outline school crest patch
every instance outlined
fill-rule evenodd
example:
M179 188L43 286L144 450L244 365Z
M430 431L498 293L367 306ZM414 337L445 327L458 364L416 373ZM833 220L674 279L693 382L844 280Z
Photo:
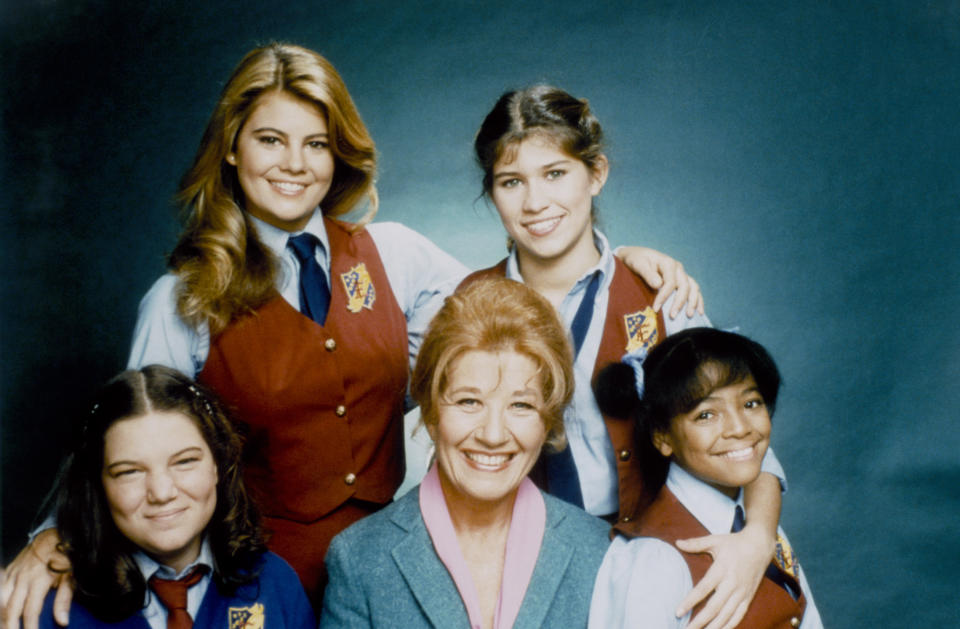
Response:
M358 313L364 308L371 310L376 297L375 288L363 261L340 275L348 298L347 309L353 313Z
M264 625L264 607L262 603L257 603L247 607L232 607L228 608L229 625L227 629L263 629Z
M649 306L640 311L624 316L627 340L625 351L629 353L640 349L648 350L659 341L656 312Z

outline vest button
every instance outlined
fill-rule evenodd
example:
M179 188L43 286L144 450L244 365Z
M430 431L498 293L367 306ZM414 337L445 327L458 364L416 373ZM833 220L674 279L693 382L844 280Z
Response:
M339 417L343 417L346 413L346 407L343 405L338 405L335 410L335 414Z
M356 481L356 475L353 473L348 473L344 478L344 480L345 484L349 485L353 485Z
M619 451L619 459L622 461L626 461L630 459L631 455L631 451L626 449Z
M631 521L631 518L628 516L626 516L622 518L622 522L627 523Z
M790 623L791 627L799 627L800 623L800 619L799 618L795 616L790 619Z
M327 351L334 351L336 348L336 342L333 338L329 338L324 342L324 346Z

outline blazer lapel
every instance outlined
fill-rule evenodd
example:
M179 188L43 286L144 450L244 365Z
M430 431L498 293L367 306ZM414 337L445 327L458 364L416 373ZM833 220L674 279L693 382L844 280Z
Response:
M548 501L546 526L538 560L519 613L515 623L516 627L541 627L546 625L546 618L556 594L562 583L573 554L573 545L567 540L559 539L558 529L565 516L560 512L550 509Z
M445 567L437 556L419 510L418 499L402 500L403 505L392 514L392 520L408 533L390 553L424 614L432 625L440 629L469 626L467 614L459 593Z

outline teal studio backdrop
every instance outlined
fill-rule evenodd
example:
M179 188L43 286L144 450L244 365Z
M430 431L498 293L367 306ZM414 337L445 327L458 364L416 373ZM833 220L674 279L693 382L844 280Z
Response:
M82 420L92 388L124 366L139 299L161 272L179 228L171 197L198 144L206 119L231 68L250 47L276 39L300 43L326 54L340 70L375 139L381 156L379 219L407 223L475 267L495 263L505 252L498 217L482 200L470 142L485 113L504 89L547 80L589 99L608 133L611 176L599 202L603 228L614 244L650 244L680 259L703 286L709 314L718 326L733 326L770 347L786 378L772 441L789 477L782 518L810 578L822 614L829 627L948 626L960 619L948 560L959 558L960 489L958 278L960 115L960 2L947 0L879 2L430 2L156 2L9 0L2 7L2 338L2 549L5 562L20 548L75 423Z

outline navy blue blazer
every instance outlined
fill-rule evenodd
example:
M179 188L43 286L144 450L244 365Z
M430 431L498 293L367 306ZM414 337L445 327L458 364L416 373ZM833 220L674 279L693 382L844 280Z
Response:
M238 587L232 596L226 596L220 592L215 583L211 582L204 596L193 625L194 629L232 629L246 626L288 629L315 629L316 623L312 609L297 575L287 563L275 554L266 552L261 562L259 579ZM69 628L149 629L149 624L139 612L117 623L107 623L95 617L75 600L71 606L69 622ZM60 629L53 619L52 610L54 591L47 597L40 620L40 629ZM251 614L256 614L255 618L249 619Z
M357 522L334 538L326 556L329 580L324 597L320 629L376 627L430 628L445 629L469 627L468 615L454 582L435 551L419 509L419 487L388 507ZM546 504L546 524L544 538L530 583L514 626L518 629L552 627L586 627L594 581L609 542L609 526L604 522L565 502L543 493Z

